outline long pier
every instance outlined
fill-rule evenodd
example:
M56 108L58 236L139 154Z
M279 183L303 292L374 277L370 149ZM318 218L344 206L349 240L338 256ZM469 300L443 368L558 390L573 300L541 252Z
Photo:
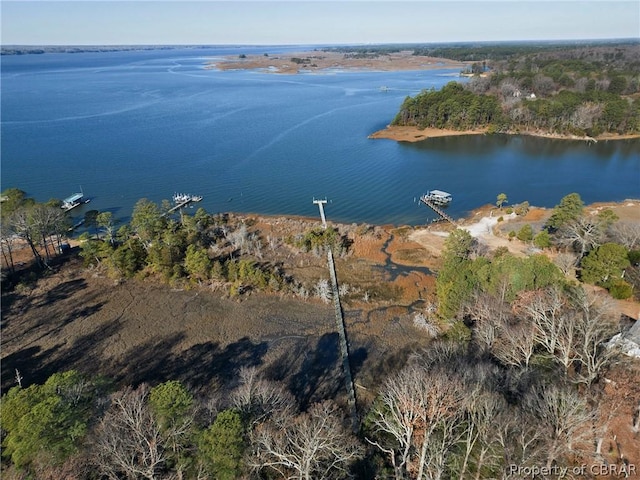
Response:
M338 284L334 258L330 246L327 246L328 267L330 275L332 294L332 298L334 306L336 325L339 336L339 344L342 360L342 366L347 394L347 400L350 411L353 432L357 433L359 427L355 391L349 358L349 350L344 319L344 315L340 300ZM314 197L313 203L318 205L321 217L323 229L327 229L326 219L323 206L327 203L326 199L317 201Z
M343 312L339 296L339 291L334 260L331 248L328 248L328 264L330 275L337 330L339 335L339 341L342 359L343 372L348 396L347 400L349 405L352 422L352 428L354 432L358 432L358 421L355 392L349 359L349 351L344 320Z
M457 225L453 218L451 217L438 207L430 200L424 195L420 197L420 201L422 202L436 212L440 217L449 222L455 226Z

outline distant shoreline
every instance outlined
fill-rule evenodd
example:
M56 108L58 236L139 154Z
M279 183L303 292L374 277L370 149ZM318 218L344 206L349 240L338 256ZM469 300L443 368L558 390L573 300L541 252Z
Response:
M459 130L428 128L422 129L418 127L410 126L398 126L390 125L383 129L373 133L367 138L376 139L388 139L400 142L417 142L432 138L469 135L479 135L487 133L487 128L468 130ZM623 140L640 138L640 134L628 134L624 135L610 134L605 134L595 137L581 137L573 135L563 135L546 132L528 131L519 131L517 132L500 132L509 135L522 135L564 140L574 140L592 142L610 140Z

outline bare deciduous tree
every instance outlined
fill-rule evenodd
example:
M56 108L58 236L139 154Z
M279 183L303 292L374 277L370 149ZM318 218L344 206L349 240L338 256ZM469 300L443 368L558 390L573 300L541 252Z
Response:
M282 478L301 480L326 479L344 477L350 464L362 455L362 450L355 438L344 426L343 417L335 405L330 402L312 405L308 412L295 416L290 412L279 412L270 420L256 427L252 434L252 442L255 456L250 460L255 471L270 470Z
M462 412L463 389L460 384L462 379L452 378L450 374L436 368L428 369L416 362L412 362L397 374L387 380L382 388L379 403L373 410L372 425L379 438L369 441L387 455L394 468L396 479L405 478L410 471L413 478L438 478L442 473L450 447L457 439L456 425ZM424 477L428 470L430 476Z
M497 440L504 457L504 465L518 465L523 467L539 465L546 453L545 434L527 413L515 406L511 406L502 412L494 421ZM506 469L504 478L514 478Z
M37 238L38 232L33 227L30 217L29 211L25 208L20 208L14 212L10 217L9 222L14 232L28 244L34 256L34 258L39 267L44 265L42 257L37 248Z
M433 323L430 317L421 312L419 312L414 315L413 320L413 325L420 330L425 331L431 338L435 338L439 335L440 331L437 325Z
M295 400L291 394L280 384L268 381L261 378L255 367L242 367L239 372L240 384L233 392L231 398L232 405L248 415L252 424L257 425L262 422L276 412L289 412L289 414L295 410Z
M527 408L542 423L538 426L549 436L546 445L546 464L549 468L555 462L561 462L567 455L583 451L586 445L592 443L592 423L595 417L595 412L589 408L585 400L573 390L552 385L531 389L524 401Z
M499 335L491 350L492 353L504 364L519 367L523 366L528 367L533 356L537 344L536 339L536 329L533 323L524 320L511 323L507 322L503 322L499 327Z
M565 275L567 275L574 270L578 261L577 255L567 252L560 252L554 259L554 264L560 268Z
M474 320L474 340L478 346L484 350L491 350L499 334L500 327L506 320L510 313L505 302L496 296L485 292L476 291L469 302L463 306L464 315Z
M578 254L579 259L591 250L601 245L605 240L605 232L601 224L585 216L581 216L576 220L563 225L557 233L557 237L561 245L575 250Z
M561 290L558 288L550 288L543 290L531 291L521 293L513 306L514 312L531 321L535 327L536 335L536 341L545 348L549 354L554 355L558 346L559 340L563 332L563 325L566 320L566 302Z
M95 455L94 460L101 474L113 480L119 480L124 476L130 479L136 479L141 477L151 480L157 478L157 472L164 464L166 460L163 450L163 444L160 426L151 412L147 403L150 388L146 385L141 385L136 391L129 388L114 395L110 407L97 428L95 440Z
M555 84L552 78L545 76L541 74L536 74L533 79L533 88L536 94L544 96L550 95L555 89Z
M640 244L640 223L636 222L617 222L610 227L610 232L615 242L621 244L630 250L637 248Z
M609 297L601 294L587 292L583 289L577 289L573 295L572 300L577 309L576 320L577 341L575 347L575 356L580 365L577 369L577 378L580 382L590 384L597 378L602 367L607 364L615 351L607 348L605 344L619 329L617 324L615 311Z
M248 233L246 225L243 223L237 229L230 233L227 237L231 243L234 248L240 248L240 249L244 247L248 239Z
M584 130L592 128L600 117L604 109L604 105L599 103L587 102L578 106L571 117L571 125L576 128Z
M496 420L506 408L506 402L500 395L481 389L477 389L465 399L466 413L465 431L462 437L463 456L459 470L459 480L470 478L471 473L470 466L475 470L474 480L479 480L485 468L493 470L499 466L502 457L499 447L499 437L496 431Z

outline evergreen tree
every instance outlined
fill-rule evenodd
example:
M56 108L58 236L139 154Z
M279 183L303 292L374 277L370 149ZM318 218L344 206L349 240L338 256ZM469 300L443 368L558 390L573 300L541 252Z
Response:
M0 415L4 436L2 456L9 458L19 468L27 467L38 458L58 464L62 462L77 449L86 432L88 423L93 413L93 402L98 392L99 384L74 371L53 374L43 385L32 385L27 388L14 387L2 397Z
M443 265L436 278L436 289L438 300L438 313L442 318L451 319L455 317L464 301L471 295L474 287L475 281L471 267L471 252L475 241L467 230L457 229L451 233L445 242L445 248L443 254Z
M232 408L219 413L212 425L202 433L199 443L199 457L210 473L218 480L232 480L238 478L241 468L241 462L245 446L244 438L245 430L240 413Z
M591 251L587 256L583 258L581 263L582 269L582 281L598 285L609 288L613 282L622 278L623 271L630 266L630 262L628 258L628 252L623 246L613 243L606 243L601 246Z
M582 215L584 207L583 201L578 193L571 193L562 198L559 204L555 207L553 212L547 223L547 227L555 230L568 223L576 220Z
M507 195L504 193L500 193L499 195L498 193L496 204L501 210L503 205L503 204L507 202L508 200Z

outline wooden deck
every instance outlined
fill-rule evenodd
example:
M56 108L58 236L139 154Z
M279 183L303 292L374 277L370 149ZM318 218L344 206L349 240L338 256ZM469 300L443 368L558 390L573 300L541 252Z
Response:
M449 222L455 226L457 226L456 222L453 219L434 203L428 199L426 195L423 195L419 200L429 207L434 211L443 219Z

